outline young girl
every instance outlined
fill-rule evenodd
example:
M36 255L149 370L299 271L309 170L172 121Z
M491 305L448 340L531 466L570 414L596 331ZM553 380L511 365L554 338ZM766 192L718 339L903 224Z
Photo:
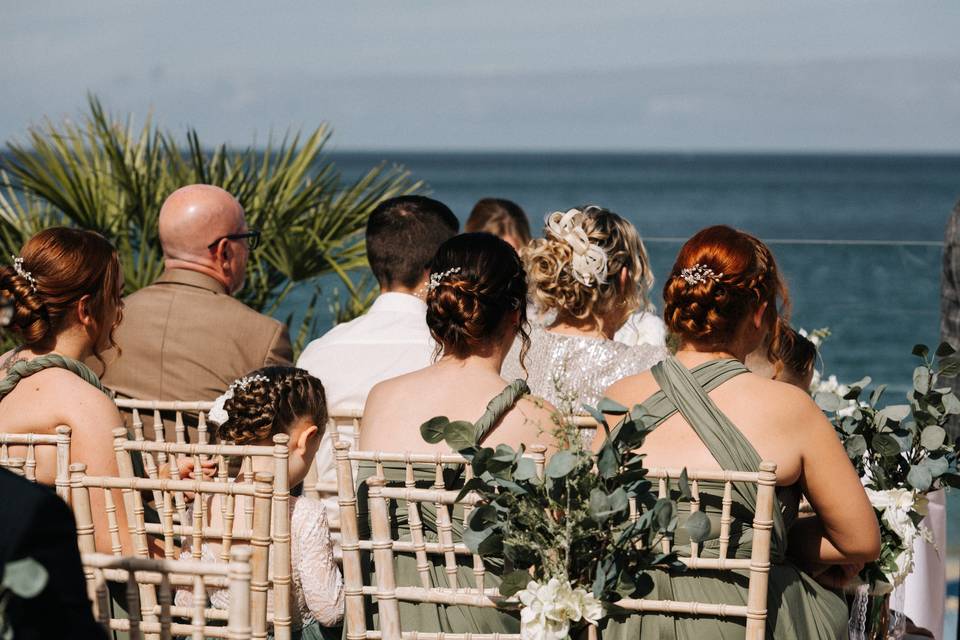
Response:
M290 487L302 482L316 455L328 416L324 391L320 381L301 369L285 366L272 366L259 369L233 383L209 414L211 421L219 423L218 439L240 445L272 445L272 437L279 433L289 434L289 473ZM344 596L342 576L334 558L328 523L322 503L307 497L290 497L293 596L296 606L292 607L294 639L309 640L328 637L340 637L340 631L329 629L338 626L343 618ZM214 592L209 599L214 607L226 609L230 605L226 590ZM219 545L204 543L203 560L212 561L219 559ZM254 471L272 471L272 460L254 457ZM177 606L192 606L190 591L180 590L176 596ZM181 557L191 558L190 541L185 538ZM209 508L205 511L214 518L220 519L220 508Z

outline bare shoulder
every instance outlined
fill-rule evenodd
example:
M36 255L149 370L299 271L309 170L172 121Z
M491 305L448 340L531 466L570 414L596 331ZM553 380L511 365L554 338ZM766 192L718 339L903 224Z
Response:
M614 383L604 391L603 396L627 406L641 403L660 389L652 374L648 370L624 378Z
M525 396L517 401L514 409L524 420L536 422L545 427L550 424L559 411L550 403L544 399L538 396Z
M74 426L101 425L110 430L122 424L122 420L114 402L104 393L72 372L59 368L48 368L24 379L16 388L27 401L35 401L38 405L51 408L59 421Z

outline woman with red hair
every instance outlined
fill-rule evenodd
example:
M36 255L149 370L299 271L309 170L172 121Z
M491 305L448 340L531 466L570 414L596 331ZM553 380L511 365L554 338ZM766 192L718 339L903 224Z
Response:
M880 542L876 518L859 480L829 422L808 395L797 387L754 375L743 365L746 356L768 340L771 352L776 354L788 304L787 293L771 251L757 238L723 225L702 230L683 245L664 288L664 314L668 329L680 339L679 352L646 372L626 378L609 387L606 396L628 407L641 402L656 422L643 447L648 467L756 471L761 460L777 463L777 499L775 503L767 610L767 638L847 638L847 609L842 597L827 587L838 587L863 564L878 558ZM604 638L743 638L743 620L708 617L645 615L609 623ZM747 581L701 573L688 575L654 571L654 589L645 598L746 604ZM749 558L752 546L751 522L756 490L735 484L731 549L727 557ZM718 526L722 487L700 484L701 504L714 525L700 555L718 557ZM797 518L801 494L807 497L817 513L816 517ZM682 525L677 530L677 545L684 545Z

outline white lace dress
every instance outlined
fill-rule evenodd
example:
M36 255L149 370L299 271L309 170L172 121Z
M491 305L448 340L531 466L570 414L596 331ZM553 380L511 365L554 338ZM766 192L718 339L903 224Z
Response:
M290 497L291 526L292 590L295 605L292 609L292 629L304 629L315 621L324 627L335 627L341 622L344 612L344 592L342 575L335 561L328 523L323 504L315 499ZM209 599L212 606L219 609L227 609L229 605L229 593L225 590L210 591ZM219 562L220 545L203 543L202 560ZM180 588L175 595L176 606L193 607L192 592ZM192 559L190 539L184 537L181 559ZM207 511L219 517L220 511L218 505L209 505ZM238 507L237 513L243 513Z

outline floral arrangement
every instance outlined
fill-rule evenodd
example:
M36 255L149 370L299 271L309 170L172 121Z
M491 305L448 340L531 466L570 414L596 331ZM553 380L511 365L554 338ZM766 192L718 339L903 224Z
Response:
M3 567L2 579L0 577L0 639L5 640L12 640L13 632L6 615L6 610L11 598L31 599L37 597L46 586L49 580L49 575L45 567L32 558L28 557L9 562Z
M483 500L470 514L463 543L485 559L499 559L512 570L503 575L499 593L506 597L517 595L521 610L521 635L526 639L560 640L578 626L597 623L604 615L614 615L614 602L625 597L643 597L653 586L647 571L655 567L681 569L685 566L672 554L659 553L659 541L673 535L679 524L677 503L669 498L657 499L647 478L642 455L636 453L650 430L640 405L631 410L605 399L596 408L586 407L606 432L605 444L597 454L585 449L575 427L561 422L555 433L560 447L546 462L542 479L533 460L508 446L483 447L476 444L474 424L437 417L421 425L421 434L430 444L443 441L470 461L474 477L465 483L460 495L475 491ZM697 511L684 524L693 540L702 541L709 534L709 519ZM685 478L680 478L680 501L690 500L690 490ZM603 414L623 416L614 430L610 428Z
M913 372L913 389L907 394L907 404L879 406L887 385L878 385L865 400L862 395L872 380L866 378L850 385L838 385L833 376L825 383L821 380L815 382L814 397L820 407L832 415L832 421L850 459L864 483L867 494L877 514L881 529L881 554L879 559L865 567L859 576L878 593L889 592L903 581L913 568L913 543L919 537L930 541L930 533L921 523L926 514L927 494L944 486L960 487L960 476L957 472L958 445L948 441L944 425L951 415L960 415L960 401L942 378L960 374L960 360L949 344L941 344L933 358L925 345L916 345L912 353L923 361Z

